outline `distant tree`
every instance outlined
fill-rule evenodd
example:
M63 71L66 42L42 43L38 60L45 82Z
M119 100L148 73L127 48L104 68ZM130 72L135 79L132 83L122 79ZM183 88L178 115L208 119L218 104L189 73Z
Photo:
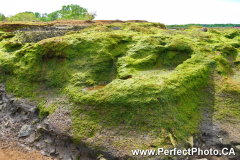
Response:
M95 19L96 15L97 17L96 10L95 12L91 12L90 14L91 16L91 20Z
M62 9L58 11L60 14L60 18L63 19L68 19L68 17L66 16L70 15L70 6L69 5L67 6L63 5L65 6L62 6Z
M44 14L43 13L39 19L41 21L46 22L47 20L48 15L49 14L45 13Z
M36 20L40 20L39 19L41 16L41 14L37 12L33 13L35 14Z
M0 14L0 21L2 21L6 19L6 18L1 12Z
M8 20L13 21L33 21L37 20L45 22L50 21L59 20L57 19L64 20L93 20L96 16L97 15L96 12L93 12L89 13L87 9L75 4L70 4L72 5L66 5L62 6L62 9L60 10L55 11L49 14L46 13L42 14L41 14L37 12L33 13L35 12L25 11L27 12L21 12L13 16L11 16L7 17ZM2 20L4 18L0 16L0 20Z
M22 13L29 13L33 14L35 13L30 11L26 11Z
M34 13L32 12L21 12L13 16L8 17L8 20L15 21L34 21L36 18Z
M57 11L60 15L60 18L63 19L74 20L78 20L85 19L86 16L88 12L86 8L80 7L81 6L74 4L70 4L72 5L66 5L68 6L63 5L61 10Z
M57 20L58 16L59 18L59 14L56 10L55 12L53 12L47 15L47 17L48 21L52 21Z
M89 12L85 13L84 17L83 15L83 20L93 20L96 16L97 15L96 12L87 13Z

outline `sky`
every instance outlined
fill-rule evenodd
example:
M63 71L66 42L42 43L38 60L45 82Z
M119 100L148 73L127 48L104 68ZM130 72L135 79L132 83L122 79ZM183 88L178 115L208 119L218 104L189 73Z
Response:
M117 20L115 19L124 20L146 20L150 22L158 22L163 23L167 25L174 24L187 24L191 23L200 24L228 23L236 23L240 24L240 0L40 0L36 1L32 0L6 0L1 2L0 9L0 13L3 13L5 16L14 15L20 12L30 11L34 12L45 13L50 13L54 11L59 10L65 5L76 4L88 9L89 12L96 12L97 14L95 20Z

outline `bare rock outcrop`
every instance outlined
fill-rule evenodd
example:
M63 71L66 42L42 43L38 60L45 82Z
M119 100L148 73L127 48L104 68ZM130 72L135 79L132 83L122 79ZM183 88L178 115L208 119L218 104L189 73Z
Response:
M202 28L197 31L207 32L207 28L205 27Z

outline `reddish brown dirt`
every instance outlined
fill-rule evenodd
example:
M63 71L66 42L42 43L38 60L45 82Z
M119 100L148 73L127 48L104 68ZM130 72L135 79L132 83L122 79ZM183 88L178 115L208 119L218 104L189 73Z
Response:
M107 85L99 85L95 87L87 88L88 91L97 90L98 90L105 87Z
M48 157L44 157L39 151L33 150L27 150L26 148L22 147L17 144L13 142L8 142L1 140L0 141L0 160L53 160L52 158Z

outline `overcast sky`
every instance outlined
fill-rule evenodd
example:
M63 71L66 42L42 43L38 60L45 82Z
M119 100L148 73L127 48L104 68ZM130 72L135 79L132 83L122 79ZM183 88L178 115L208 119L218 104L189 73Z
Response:
M178 24L199 23L203 24L224 23L240 23L240 0L36 0L2 0L0 7L0 12L4 14L5 16L14 15L20 12L30 11L34 12L45 13L50 13L57 10L60 10L63 5L76 4L88 9L88 11L96 11L97 15L96 20L117 20L115 19L124 20L146 20L152 22L158 22L166 24Z

